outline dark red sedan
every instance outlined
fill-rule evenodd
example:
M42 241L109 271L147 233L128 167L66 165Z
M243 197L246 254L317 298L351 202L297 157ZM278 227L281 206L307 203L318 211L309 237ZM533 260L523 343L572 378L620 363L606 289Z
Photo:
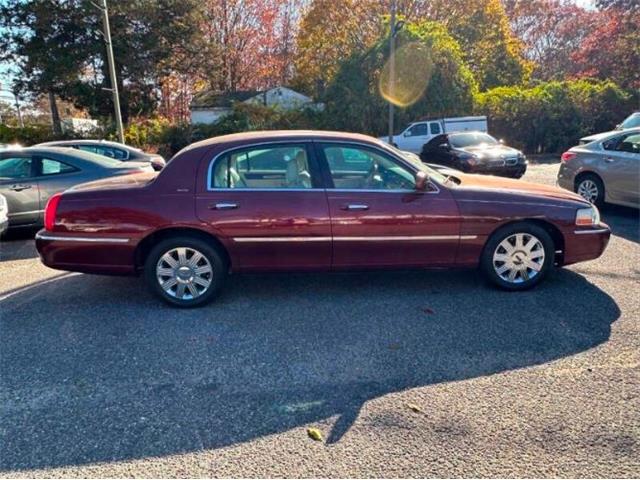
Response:
M220 137L193 144L176 155L160 173L139 174L84 184L51 198L45 211L45 229L37 233L36 242L42 261L52 268L90 273L133 275L143 272L152 290L173 305L189 307L205 304L217 294L229 272L315 270L415 267L480 267L489 280L507 290L522 290L537 284L554 267L597 258L606 248L611 231L600 221L598 210L574 193L552 187L501 178L463 174L444 175L374 138L355 134L303 131L245 133Z

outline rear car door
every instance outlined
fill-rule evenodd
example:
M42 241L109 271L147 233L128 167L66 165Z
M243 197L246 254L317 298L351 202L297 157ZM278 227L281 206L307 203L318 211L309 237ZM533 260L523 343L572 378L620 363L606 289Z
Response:
M9 226L27 225L38 223L41 215L40 208L40 198L38 181L35 174L35 162L31 154L27 153L6 152L0 154L0 193L4 195L7 201Z
M61 192L83 181L80 169L67 162L62 158L55 158L38 155L35 156L35 166L40 192L40 210L44 209L49 198L56 193Z
M405 162L386 151L368 145L317 141L316 146L329 186L327 193L332 224L333 244L333 267L337 269L356 267L441 266L454 264L459 238L460 223L457 205L448 190L431 183L426 191L415 190L415 169Z
M327 199L313 151L308 141L270 143L244 146L221 152L208 163L206 179L199 181L196 199L196 212L199 219L206 223L213 232L225 241L231 257L233 268L239 270L262 270L329 269L331 261L331 227Z

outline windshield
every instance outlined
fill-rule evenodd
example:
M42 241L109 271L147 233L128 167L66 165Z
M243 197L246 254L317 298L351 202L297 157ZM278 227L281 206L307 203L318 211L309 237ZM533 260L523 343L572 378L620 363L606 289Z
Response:
M621 129L625 129L639 127L640 125L640 112L637 112L632 114L624 120L620 126Z
M446 184L448 180L448 177L444 175L430 167L429 167L422 162L418 155L410 152L400 150L392 146L386 145L386 147L391 149L398 155L405 159L420 170L428 174L429 178L441 184Z
M453 148L463 148L471 146L490 145L495 145L499 143L494 137L485 133L475 132L471 132L469 133L461 133L449 135L449 141Z

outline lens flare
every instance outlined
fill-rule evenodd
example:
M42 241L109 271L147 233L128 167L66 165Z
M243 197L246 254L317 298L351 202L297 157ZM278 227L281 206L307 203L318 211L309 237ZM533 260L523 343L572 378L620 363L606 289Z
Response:
M380 74L379 87L380 94L389 102L400 107L407 107L418 101L423 95L429 83L433 70L432 50L422 43L413 42L403 45L395 51L394 72L394 82L390 82L391 63L388 59Z

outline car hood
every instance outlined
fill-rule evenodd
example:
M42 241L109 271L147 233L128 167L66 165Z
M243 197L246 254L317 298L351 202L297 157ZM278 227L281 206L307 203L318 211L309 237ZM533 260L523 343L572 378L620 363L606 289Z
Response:
M478 145L459 148L454 149L458 151L479 155L484 158L489 158L494 159L504 157L512 157L522 153L520 151L514 148L503 145Z
M540 198L564 201L578 202L588 207L589 203L577 194L557 187L501 177L482 175L465 174L456 172L455 177L459 179L460 183L455 190L460 194L472 192L484 191L521 196L528 196L534 198Z

